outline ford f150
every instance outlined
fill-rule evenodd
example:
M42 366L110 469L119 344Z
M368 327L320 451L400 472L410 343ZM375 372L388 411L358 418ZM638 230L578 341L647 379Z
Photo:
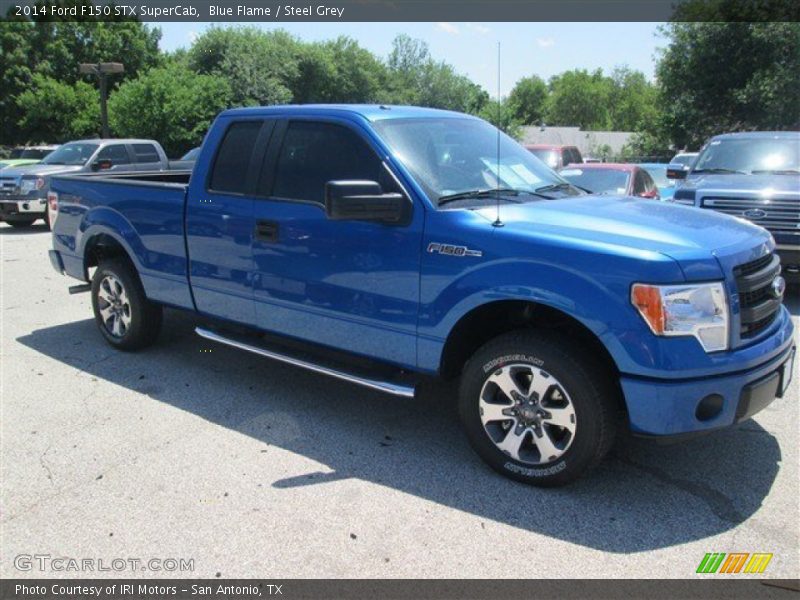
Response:
M792 322L782 302L783 282L773 239L764 228L714 212L630 198L585 195L480 118L439 110L384 106L291 106L227 110L211 127L192 172L71 175L53 178L50 202L58 209L50 258L55 270L90 283L73 287L90 292L96 322L102 336L118 350L137 350L157 340L164 305L192 311L210 324L196 328L204 338L402 397L413 397L416 383L425 376L460 377L459 413L471 445L489 465L509 477L543 486L570 482L601 459L622 427L644 436L668 437L707 432L745 420L784 393L791 377L794 350Z
M715 136L708 141L691 167L669 166L668 177L685 180L674 193L674 202L681 204L714 210L749 220L766 228L774 236L783 267L783 276L792 283L800 283L800 132L742 132Z

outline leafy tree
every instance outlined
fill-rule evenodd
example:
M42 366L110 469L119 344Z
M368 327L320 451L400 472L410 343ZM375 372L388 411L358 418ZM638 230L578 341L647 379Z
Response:
M219 112L229 106L231 99L231 91L228 82L219 76L194 73L177 65L171 65L152 69L135 80L124 83L109 99L110 124L115 134L124 137L138 137L155 139L160 142L169 156L178 156L192 147L200 144L211 122Z
M797 129L800 124L800 23L676 23L666 25L663 32L670 42L657 65L657 75L661 89L660 103L665 115L663 132L679 147L697 148L711 135L728 131L762 129Z
M637 131L657 118L657 110L656 106L657 92L655 86L648 82L644 74L638 71L634 71L624 66L615 68L610 78L608 105L611 127L614 131Z
M546 100L548 95L548 89L546 83L539 77L534 75L520 79L516 83L509 96L509 102L512 109L517 120L525 124L534 124L539 123L543 120Z
M491 123L511 137L516 139L520 139L522 132L522 123L517 119L514 108L508 101L489 100L482 108L478 115L483 119Z
M21 127L26 133L27 141L65 142L69 140L93 136L98 133L100 122L98 91L90 85L81 81L71 85L40 74L34 74L30 86L16 99L20 112L23 116L19 123Z
M97 85L96 79L79 75L78 64L82 62L124 62L126 70L124 74L112 77L110 81L112 87L129 78L135 78L139 72L157 64L160 59L158 45L160 30L129 19L108 20L86 19L75 21L63 21L47 17L34 20L22 19L10 15L0 21L0 139L7 143L22 143L32 140L31 133L20 126L20 122L33 123L37 117L26 118L24 106L20 107L18 97L34 85L34 75L40 75L68 85L83 81L93 86ZM40 6L67 6L88 4L88 0L64 0L57 2L36 2Z
M362 47L352 38L342 36L334 40L306 45L299 51L298 74L292 86L294 101L299 103L316 102L341 103L364 103L381 101L386 98L384 91L387 77L386 68L372 53Z
M395 38L387 63L389 80L387 90L392 102L402 103L474 113L478 113L488 102L489 96L482 88L464 76L457 73L452 66L444 62L438 62L433 59L425 42L413 39L406 35L400 35Z
M292 84L298 76L298 56L299 42L284 30L265 32L254 27L234 28L211 27L197 39L188 53L188 66L199 73L224 77L230 84L233 104L240 106L282 104L292 101Z
M602 71L599 69L591 73L585 70L571 70L552 77L549 82L550 93L546 105L546 121L548 125L578 126L585 130L605 130L611 125L609 109L610 85L608 79L604 77Z

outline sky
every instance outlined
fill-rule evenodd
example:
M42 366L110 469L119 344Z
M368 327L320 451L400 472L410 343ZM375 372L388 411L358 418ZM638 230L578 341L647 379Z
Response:
M500 78L500 94L505 97L520 78L535 74L545 79L569 69L581 68L591 70L601 68L608 73L616 66L627 65L653 79L657 49L666 45L665 40L658 33L658 23L535 23L296 23L286 22L281 24L259 23L254 25L265 30L283 28L305 41L319 41L346 35L355 39L364 47L383 58L389 54L394 37L402 33L427 41L433 58L451 63L458 72L468 76L494 96L497 92L497 43L501 43ZM161 49L168 51L189 47L194 39L212 23L159 23L162 32Z

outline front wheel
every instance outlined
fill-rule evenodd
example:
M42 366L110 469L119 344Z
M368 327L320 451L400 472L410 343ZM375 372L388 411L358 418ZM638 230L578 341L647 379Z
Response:
M500 473L518 481L541 486L556 486L571 482L600 461L610 448L615 437L617 412L616 391L609 374L596 367L577 345L549 332L526 331L507 334L492 340L477 351L464 368L460 387L459 411L471 445L484 461Z
M100 264L94 274L92 282L92 302L96 323L101 333L109 344L121 350L129 351L141 349L155 342L162 324L162 307L149 301L135 270L128 260L120 259L111 259Z

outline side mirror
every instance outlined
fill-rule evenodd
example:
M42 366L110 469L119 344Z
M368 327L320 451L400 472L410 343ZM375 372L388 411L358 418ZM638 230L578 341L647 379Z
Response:
M106 170L110 169L113 165L112 161L108 159L99 159L92 163L92 171Z
M688 168L682 164L676 163L667 165L666 175L668 179L686 179L688 172Z
M381 222L397 224L404 220L409 204L408 199L401 193L383 193L381 186L376 181L350 180L348 181L329 181L325 187L325 207L327 217L332 220L351 220Z
M660 199L659 191L655 190L651 190L653 191L647 191L643 192L638 196L645 199Z

